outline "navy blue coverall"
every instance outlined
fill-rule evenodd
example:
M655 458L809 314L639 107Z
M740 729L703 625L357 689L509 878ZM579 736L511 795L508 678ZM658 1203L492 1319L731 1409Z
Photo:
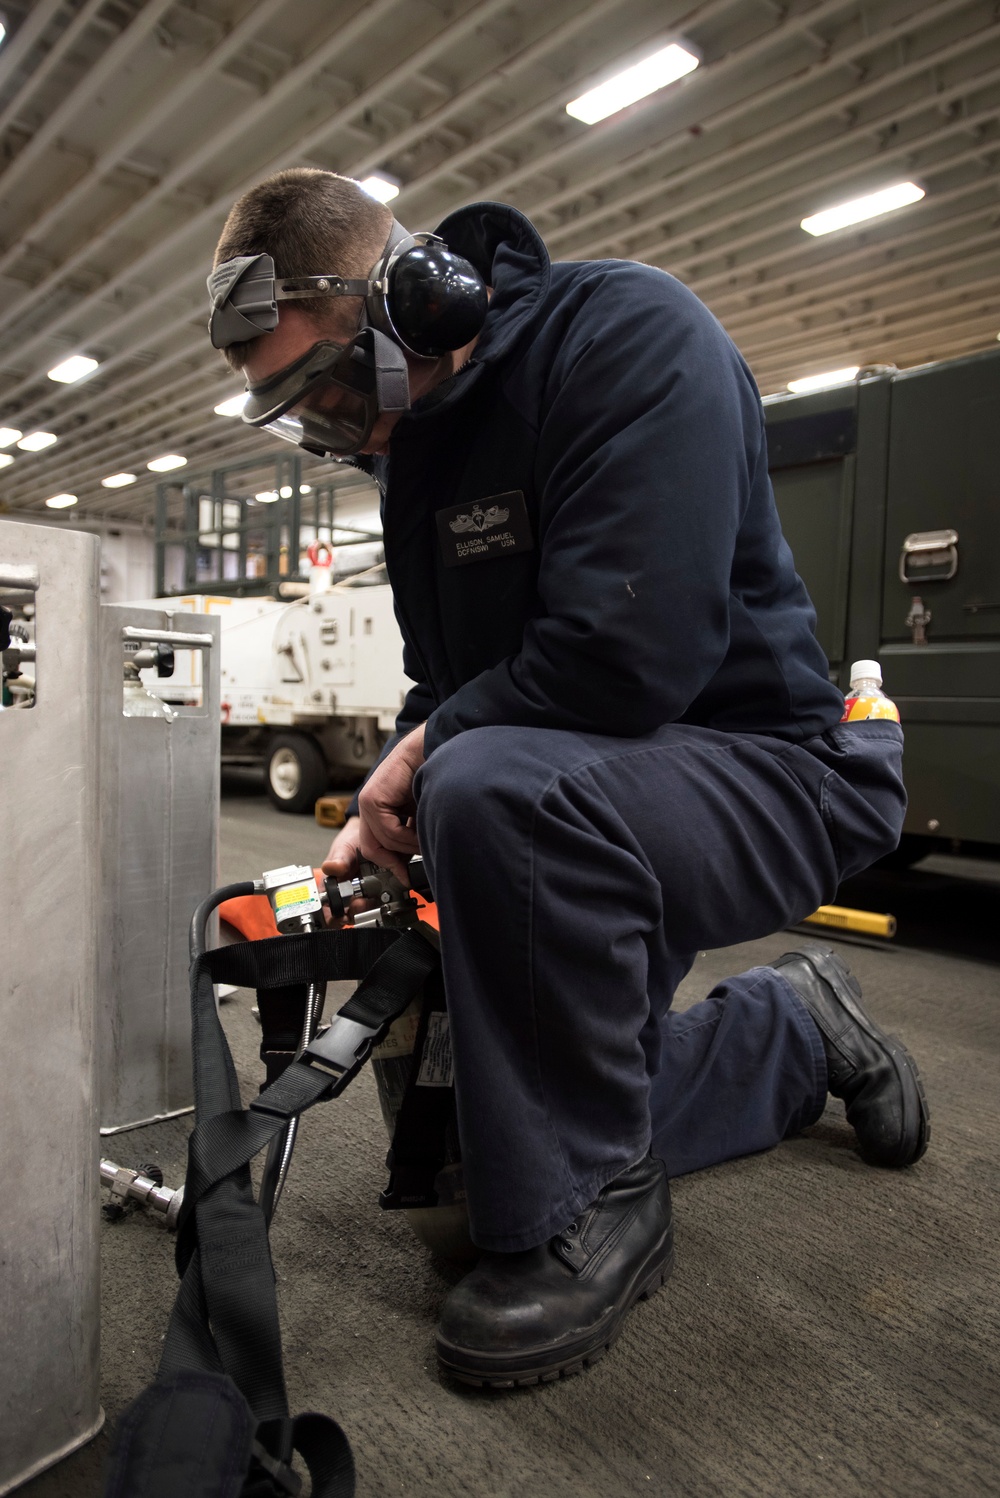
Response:
M788 982L767 967L734 977L684 1014L670 1011L672 996L698 950L765 936L832 898L839 881L897 845L904 809L899 726L885 721L839 727L844 705L813 632L814 613L781 534L767 471L762 409L749 370L708 309L669 274L628 261L551 264L532 224L509 206L479 203L450 216L437 232L494 287L488 317L471 362L399 420L387 456L370 465L382 489L385 554L413 686L396 723L401 734L424 720L426 763L416 775L417 829L441 913L443 965L453 1040L459 1125L474 1240L483 1248L514 1252L546 1240L652 1145L673 1176L772 1145L817 1119L826 1098L826 1064L818 1030Z

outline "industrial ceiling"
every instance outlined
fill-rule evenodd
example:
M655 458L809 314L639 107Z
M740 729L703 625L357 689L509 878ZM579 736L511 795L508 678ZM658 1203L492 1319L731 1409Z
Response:
M316 165L357 177L382 170L403 185L392 209L409 228L430 228L458 204L486 198L514 203L535 221L555 258L632 257L663 267L695 289L742 348L765 394L795 377L847 365L894 363L902 367L989 347L1000 333L1000 28L995 0L710 0L695 6L670 0L261 0L0 0L8 30L0 58L0 425L58 437L46 451L20 452L0 474L0 505L8 512L38 510L59 491L79 496L73 517L149 518L157 479L145 463L164 452L186 457L180 478L281 446L212 411L240 387L207 342L205 280L218 232L235 197L283 165ZM592 127L568 116L564 105L591 84L676 38L701 58L697 71ZM922 202L866 224L813 239L799 227L803 216L906 177L926 189ZM94 374L76 385L54 384L46 372L73 353L98 360ZM134 486L109 491L100 479L123 469L139 476Z

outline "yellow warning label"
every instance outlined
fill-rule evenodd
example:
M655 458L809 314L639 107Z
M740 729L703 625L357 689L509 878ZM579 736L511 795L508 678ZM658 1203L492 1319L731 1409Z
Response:
M285 888L278 891L275 897L275 907L280 910L290 905L305 903L316 900L315 892L306 884L299 885Z

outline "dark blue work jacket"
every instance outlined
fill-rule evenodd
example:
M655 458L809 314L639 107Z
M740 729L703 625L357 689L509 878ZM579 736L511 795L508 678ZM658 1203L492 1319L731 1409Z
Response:
M814 634L814 612L781 531L768 476L762 410L749 369L714 317L683 284L660 270L625 260L551 264L539 235L521 212L485 202L452 213L437 232L495 288L485 326L470 363L398 421L388 453L369 465L382 486L385 557L405 644L404 668L414 682L396 724L401 732L426 719L426 753L463 730L491 725L557 728L634 738L673 721L802 741L837 723L844 707Z

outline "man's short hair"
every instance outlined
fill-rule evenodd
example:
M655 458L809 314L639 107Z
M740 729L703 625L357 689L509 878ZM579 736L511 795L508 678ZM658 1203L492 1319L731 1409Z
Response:
M214 266L236 257L266 253L273 257L277 277L313 276L331 272L348 278L366 276L387 239L392 219L391 211L364 192L355 180L315 168L290 168L272 175L246 193L230 211L215 251ZM299 300L295 305L312 316L320 327L330 320L337 303L323 298ZM232 368L239 370L260 340L253 339L222 351Z

